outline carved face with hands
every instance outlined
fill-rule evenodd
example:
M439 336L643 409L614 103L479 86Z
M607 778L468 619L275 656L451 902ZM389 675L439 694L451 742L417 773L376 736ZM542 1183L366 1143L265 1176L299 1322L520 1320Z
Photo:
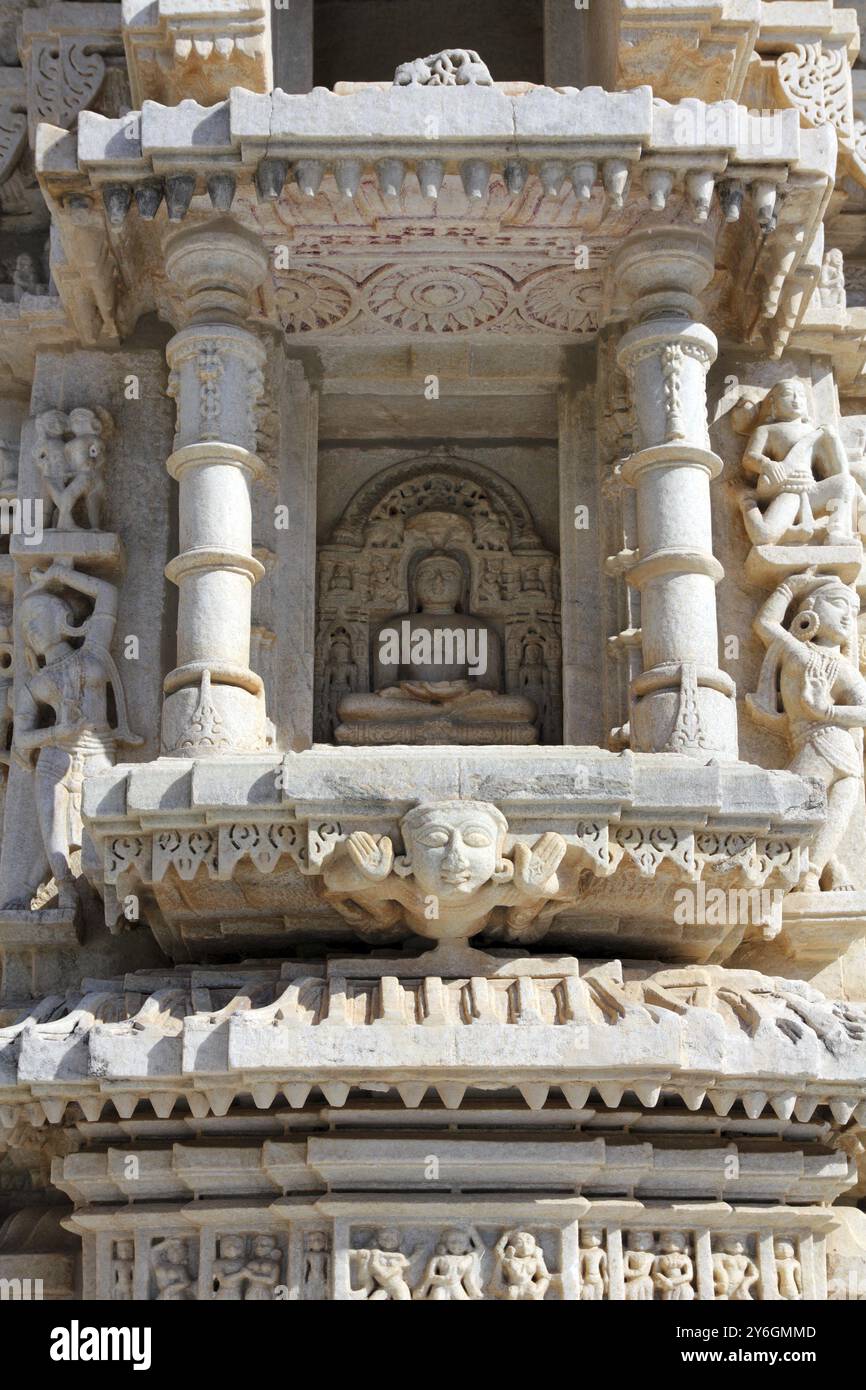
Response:
M434 895L444 902L472 894L489 881L502 882L511 877L513 866L502 857L507 824L504 817L495 807L486 803L467 801L421 806L405 815L401 824L407 854L399 863L403 873L411 872L422 893Z

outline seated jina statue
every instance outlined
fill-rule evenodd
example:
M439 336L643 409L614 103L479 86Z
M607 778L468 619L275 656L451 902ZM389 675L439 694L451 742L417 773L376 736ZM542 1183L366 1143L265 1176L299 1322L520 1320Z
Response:
M373 692L346 695L338 706L337 742L351 744L524 744L536 742L536 705L530 698L502 693L503 674L501 644L493 627L484 620L461 611L464 586L463 568L455 557L433 553L420 560L415 572L416 613L393 616L380 626L373 639Z

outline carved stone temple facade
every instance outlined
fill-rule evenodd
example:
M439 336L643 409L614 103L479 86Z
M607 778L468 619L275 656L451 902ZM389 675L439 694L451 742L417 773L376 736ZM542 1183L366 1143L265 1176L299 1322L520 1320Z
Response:
M0 3L0 1277L6 1290L89 1300L819 1300L866 1298L866 613L866 63L865 8L827 1L466 0L121 0Z

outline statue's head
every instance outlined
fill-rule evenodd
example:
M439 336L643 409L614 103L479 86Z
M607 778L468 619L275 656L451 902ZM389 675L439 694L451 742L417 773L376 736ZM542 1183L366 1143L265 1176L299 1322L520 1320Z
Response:
M245 1252L245 1243L242 1237L231 1235L220 1238L220 1254L223 1259L236 1260L242 1258Z
M441 1253L446 1253L453 1256L458 1256L468 1253L471 1248L471 1242L465 1231L454 1228L445 1232L440 1240L438 1248Z
M186 1259L186 1250L183 1241L176 1239L169 1239L164 1244L162 1248L164 1261L173 1265L181 1265L185 1263Z
M770 422L784 422L810 418L809 403L805 388L799 378L786 378L774 385L766 397L761 414L763 419Z
M537 1247L537 1243L534 1236L530 1233L523 1231L518 1231L514 1233L510 1242L510 1247L516 1257L521 1258L525 1258L531 1256L535 1251Z
M685 1251L687 1247L687 1237L683 1232L675 1231L661 1232L660 1239L660 1247L663 1252L668 1253L681 1253Z
M383 1228L378 1232L377 1239L378 1245L381 1250L388 1252L395 1252L400 1249L401 1239L400 1232L395 1228Z
M834 575L820 577L801 601L790 624L790 631L802 641L821 639L827 642L844 646L852 642L859 610L859 600L856 593Z
M725 1253L734 1256L742 1255L745 1251L744 1243L741 1237L735 1235L725 1237L722 1242L722 1247Z
M322 1231L314 1231L308 1235L305 1242L307 1250L315 1252L321 1252L327 1250L328 1246L327 1235Z
M453 613L459 604L463 592L464 580L462 567L457 559L446 555L429 555L420 561L415 572L415 593L421 611L430 610Z
M788 1238L780 1238L775 1240L775 1253L779 1258L790 1259L794 1257L795 1253L793 1242Z
M490 882L506 882L513 876L513 866L503 855L507 826L506 819L496 807L488 803L472 801L451 801L421 805L402 818L401 829L406 853L396 862L395 869L402 875L412 874L421 892L444 902L456 902Z
M36 592L25 595L21 604L21 628L26 644L36 656L43 656L75 631L70 626L71 613L65 601L57 595L45 592Z
M130 1238L119 1239L115 1244L115 1258L119 1260L132 1260L134 1256L134 1241Z
M580 1232L580 1244L582 1248L590 1249L599 1247L602 1242L602 1234L600 1230L582 1228Z
M637 1251L647 1252L652 1250L654 1245L654 1241L652 1233L648 1231L632 1231L628 1237L628 1248Z
M15 266L15 274L17 278L32 281L36 280L37 271L36 262L32 254L26 252L22 252L17 255Z
M274 1237L270 1235L264 1234L256 1237L253 1243L253 1255L260 1258L271 1257L276 1253L276 1242Z

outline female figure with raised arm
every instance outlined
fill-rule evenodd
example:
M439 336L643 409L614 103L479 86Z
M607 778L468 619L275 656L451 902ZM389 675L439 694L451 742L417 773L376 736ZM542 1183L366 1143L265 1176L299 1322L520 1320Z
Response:
M81 791L85 775L113 766L116 744L139 744L142 740L129 730L121 679L109 649L117 621L117 590L111 583L77 571L73 566L54 561L47 569L31 571L31 585L21 601L21 628L29 672L17 702L12 755L23 767L31 767L35 758L36 806L50 869L57 886L60 908L74 907L75 895L71 856L82 844ZM71 592L92 602L90 615L76 625ZM111 722L110 690L116 722Z

